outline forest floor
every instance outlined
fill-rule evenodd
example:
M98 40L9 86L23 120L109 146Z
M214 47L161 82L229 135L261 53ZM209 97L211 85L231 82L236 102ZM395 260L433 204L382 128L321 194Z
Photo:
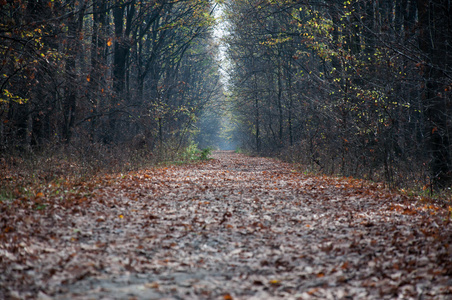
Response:
M348 178L318 177L303 175L291 165L270 159L249 157L231 152L215 152L212 160L187 165L166 167L113 175L99 176L94 180L70 186L62 193L43 191L31 199L21 198L0 204L0 299L305 299L452 299L452 226L449 207L393 193L376 184Z

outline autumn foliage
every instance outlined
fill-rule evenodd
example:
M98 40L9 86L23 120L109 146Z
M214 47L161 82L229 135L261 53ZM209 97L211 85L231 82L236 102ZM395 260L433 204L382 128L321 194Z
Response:
M435 1L393 0L389 1L366 0L362 1L240 1L227 1L225 11L230 33L227 38L231 77L230 96L237 125L237 134L244 148L260 153L279 155L308 166L311 171L346 176L357 176L373 180L384 181L393 186L429 186L435 190L450 187L452 170L450 140L451 126L451 64L452 56L451 41L450 2L441 0Z

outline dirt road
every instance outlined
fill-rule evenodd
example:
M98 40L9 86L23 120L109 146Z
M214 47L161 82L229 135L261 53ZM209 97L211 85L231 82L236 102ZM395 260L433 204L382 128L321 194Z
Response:
M213 160L193 165L177 166L102 177L62 196L48 197L45 209L31 210L2 204L0 252L0 298L81 299L372 299L452 299L452 225L447 220L447 209L387 192L377 185L347 178L311 177L299 173L290 165L268 159L248 157L230 152L216 152Z

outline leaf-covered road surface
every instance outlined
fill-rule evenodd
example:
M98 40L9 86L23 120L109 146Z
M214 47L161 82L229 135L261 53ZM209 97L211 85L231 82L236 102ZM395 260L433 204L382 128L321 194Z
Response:
M216 152L213 160L192 165L178 166L100 177L95 181L76 186L62 196L54 195L40 200L46 209L30 209L23 198L10 205L2 204L0 247L0 298L11 299L33 298L46 299L375 299L452 299L452 225L447 220L447 209L387 192L376 185L346 178L310 177L294 171L293 166L269 159L248 157L230 152Z

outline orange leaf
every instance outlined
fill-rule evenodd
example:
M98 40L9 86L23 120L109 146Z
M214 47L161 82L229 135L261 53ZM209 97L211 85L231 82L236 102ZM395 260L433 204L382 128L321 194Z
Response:
M112 44L112 40L110 37L107 42L107 46L110 47Z
M90 75L88 74L86 78L87 81L90 82Z
M119 214L119 218L122 219L125 217L121 214L120 216Z
M233 297L228 293L229 294L225 294L223 297L224 300L233 300Z
M44 194L41 192L37 193L36 196L37 198L44 197Z
M6 233L10 232L14 230L12 227L8 226L4 229L5 234Z

